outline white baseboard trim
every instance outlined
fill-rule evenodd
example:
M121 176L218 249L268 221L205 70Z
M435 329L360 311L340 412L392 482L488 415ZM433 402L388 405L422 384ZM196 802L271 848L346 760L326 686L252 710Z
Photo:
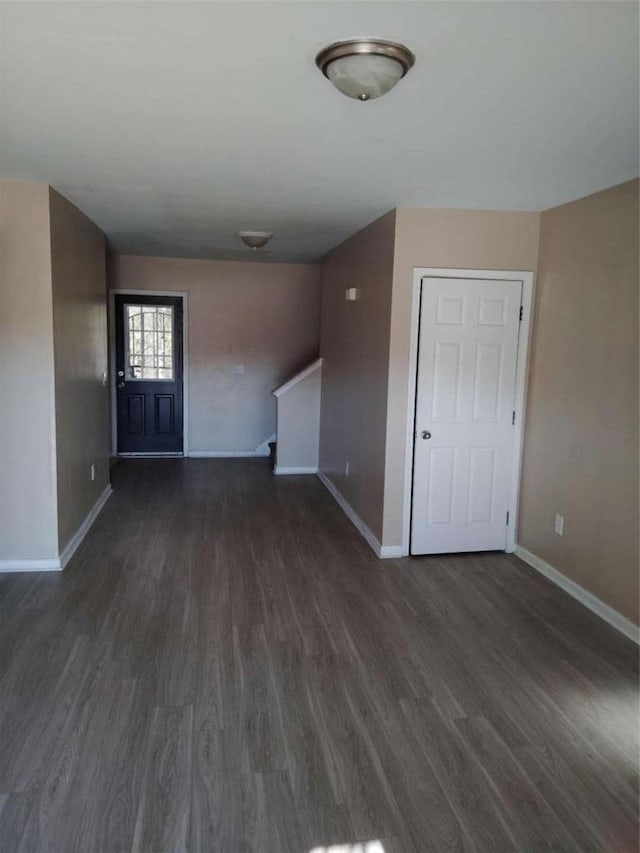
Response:
M276 434L273 434L268 438L260 445L256 448L255 455L262 457L269 457L271 453L269 445L271 443L276 442Z
M254 458L259 455L255 450L249 451L189 451L189 458Z
M269 443L276 440L275 434L265 440L263 443L253 450L241 450L237 451L225 450L221 451L215 450L200 450L190 451L187 455L191 458L251 458L258 457L262 458L270 456L270 452Z
M516 545L515 554L524 562L539 572L613 627L637 644L640 644L640 628L607 604L541 558L519 545Z
M59 559L18 559L0 560L0 573L29 572L38 572L61 571L62 567Z
M60 565L63 570L71 559L89 531L100 512L112 493L112 488L110 483L104 490L77 530L60 555Z
M385 546L381 546L379 557L383 559L398 558L406 556L403 551L403 547L401 545L391 546Z
M274 470L274 474L279 475L296 475L317 474L318 470L317 466L311 467L294 467L276 466Z
M0 560L0 573L21 572L37 572L60 571L64 569L71 559L85 537L106 502L112 493L112 486L108 485L98 499L76 532L62 552L59 558L49 559L32 559Z
M378 557L382 559L402 557L402 546L382 546L377 538L351 506L324 472L318 470L317 475L321 482L333 497L343 511Z

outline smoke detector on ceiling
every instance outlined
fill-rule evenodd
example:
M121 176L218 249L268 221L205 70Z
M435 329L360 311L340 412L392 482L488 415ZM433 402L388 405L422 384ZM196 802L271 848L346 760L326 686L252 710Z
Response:
M248 247L254 250L264 247L274 235L270 232L260 231L243 231L238 232L241 239Z

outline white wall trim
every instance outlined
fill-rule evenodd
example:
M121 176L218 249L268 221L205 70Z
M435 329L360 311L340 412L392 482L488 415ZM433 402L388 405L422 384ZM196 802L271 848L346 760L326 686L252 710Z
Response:
M274 475L296 475L317 474L318 470L317 466L309 467L292 467L276 466L274 470Z
M6 560L0 560L0 573L29 572L38 572L61 571L62 567L59 559L10 559Z
M395 546L382 545L378 556L382 559L400 558L400 557L404 556L403 553L402 546L399 545Z
M112 493L112 488L110 483L104 490L58 558L50 559L32 559L0 560L0 573L60 571L65 568L86 536L100 512Z
M323 358L318 358L313 362L299 372L289 380L282 385L275 389L272 393L275 397L280 397L300 382L322 367L323 362Z
M107 501L113 492L111 485L109 484L102 493L62 552L60 556L61 569L65 568L86 536L97 517Z
M276 434L274 433L257 447L255 451L256 456L269 457L271 452L269 444L276 442Z
M270 456L270 452L269 443L276 441L276 435L273 434L253 450L242 450L238 451L226 450L204 450L192 451L187 454L190 458L266 458Z
M515 545L515 553L517 557L543 575L617 630L636 643L640 645L640 628L617 611L541 558L519 545Z
M251 458L260 457L264 458L263 454L259 453L255 450L226 451L204 450L202 451L192 451L188 454L189 458Z
M532 320L534 281L533 271L427 268L414 268L413 280L410 338L410 364L408 385L407 426L405 453L405 479L403 503L403 521L402 554L406 556L410 554L410 537L412 502L414 440L415 424L415 403L418 362L418 340L422 281L424 277L451 279L480 279L522 282L522 295L523 317L519 330L515 397L516 425L509 507L509 524L506 530L506 553L514 552L518 517L520 480L525 416L526 389Z
M183 305L183 450L183 456L189 456L190 436L189 379L189 355L188 336L189 332L188 291L182 291L136 289L109 289L108 312L110 392L111 430L111 454L117 457L117 409L115 353L115 295L164 296L181 297Z
M334 484L323 471L318 470L317 475L321 482L333 497L337 503L378 557L382 559L391 558L396 558L402 556L402 550L401 546L382 546L380 542L347 501Z

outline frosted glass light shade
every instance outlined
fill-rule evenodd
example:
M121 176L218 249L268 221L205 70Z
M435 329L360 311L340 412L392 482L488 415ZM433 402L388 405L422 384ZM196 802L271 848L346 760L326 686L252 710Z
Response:
M391 90L403 76L404 70L400 62L388 56L372 54L355 54L333 60L326 68L326 75L337 89L349 97L365 101L377 98Z
M267 243L273 236L272 232L256 231L242 231L237 234L245 244L250 248L254 250L261 248L267 244Z
M399 43L377 38L360 38L344 40L332 43L319 52L316 58L316 65L338 90L350 98L366 101L377 98L391 90L397 83L412 67L415 61L415 56L407 47Z

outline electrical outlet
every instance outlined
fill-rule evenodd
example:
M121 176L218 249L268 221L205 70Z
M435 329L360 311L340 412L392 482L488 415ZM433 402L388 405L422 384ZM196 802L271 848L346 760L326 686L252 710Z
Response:
M560 515L556 514L555 518L554 533L562 537L563 533L564 521L564 517Z
M245 373L245 365L243 364L234 364L233 370L234 374L240 375Z
M350 463L351 462L347 461L345 463L345 474L348 478L350 475Z
M90 467L90 478L92 482L95 481L95 464L92 464Z

